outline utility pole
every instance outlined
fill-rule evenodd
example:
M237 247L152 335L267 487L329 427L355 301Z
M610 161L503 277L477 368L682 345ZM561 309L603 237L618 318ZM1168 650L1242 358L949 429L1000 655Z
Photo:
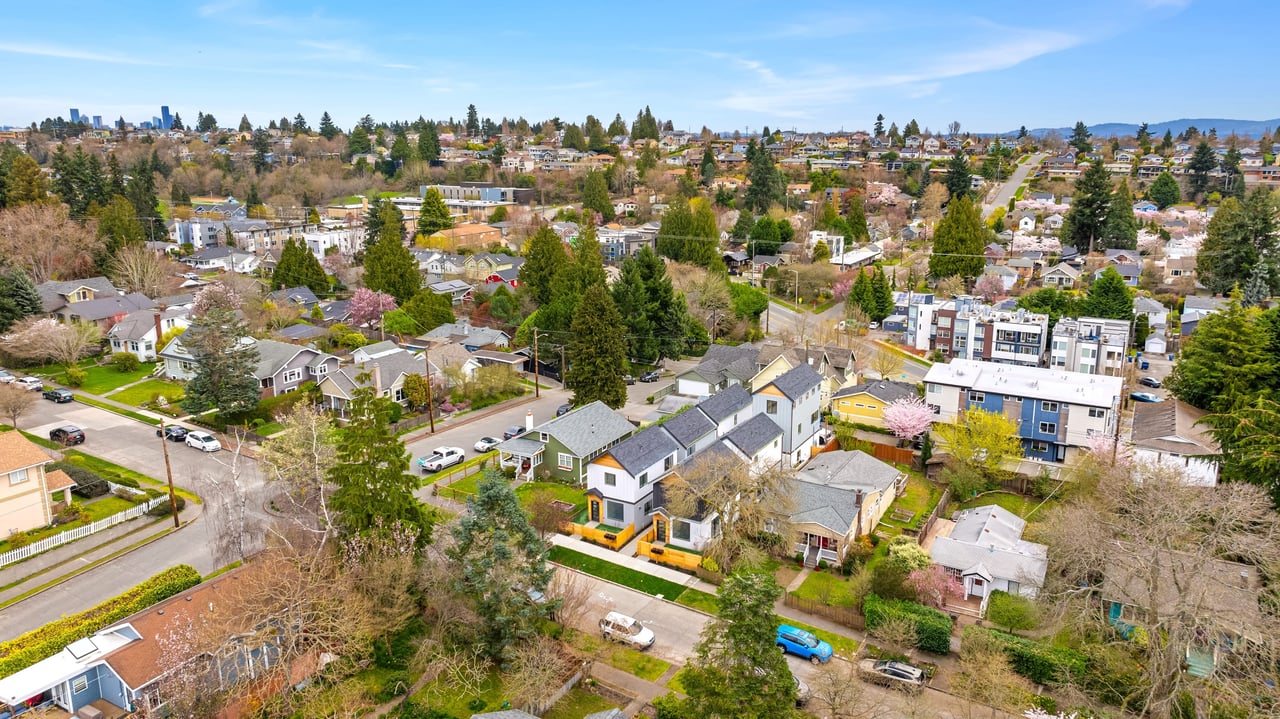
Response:
M427 384L428 400L428 404L427 408L429 420L430 432L434 435L434 415L433 380L430 369L429 352L430 344L426 343L424 350L424 361L427 374L426 378Z
M167 478L169 497L171 505L171 513L175 529L179 528L180 524L169 455L167 449L168 442L165 431L166 427L164 419L161 417L159 437L162 445L162 453L164 458Z
M535 392L535 398L540 398L540 392L538 358L538 328L535 327L533 331L533 362L534 370Z

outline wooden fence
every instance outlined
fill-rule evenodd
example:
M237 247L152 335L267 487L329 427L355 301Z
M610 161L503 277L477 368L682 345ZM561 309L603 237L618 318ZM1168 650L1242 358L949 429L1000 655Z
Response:
M104 530L144 514L149 510L168 500L167 496L154 498L144 503L89 524L52 535L28 545L0 554L0 567L24 560L35 555Z
M847 627L861 631L865 629L865 618L859 610L853 607L840 607L830 606L818 601L800 598L790 593L784 593L783 597L785 606L810 614L817 615Z
M938 518L946 515L950 499L950 487L947 487L943 492L938 502L923 523L916 529L904 529L902 533L911 536L915 536L917 542L922 544Z
M616 551L627 544L636 533L636 529L634 524L616 532L576 523L571 523L570 527L573 534L579 535L592 542Z
M885 444L875 443L870 443L872 450L872 455L877 459L895 464L904 465L914 468L915 456L914 451L909 448L901 448Z
M637 555L642 555L647 557L652 561L690 572L695 572L701 564L702 556L684 551L669 545L655 547L651 539L638 541Z

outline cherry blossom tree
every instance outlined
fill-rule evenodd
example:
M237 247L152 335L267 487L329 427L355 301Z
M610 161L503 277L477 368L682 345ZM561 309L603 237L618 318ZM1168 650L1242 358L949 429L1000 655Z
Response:
M903 583L915 592L917 601L928 606L940 609L945 608L948 599L960 599L964 593L963 586L957 577L949 573L939 565L932 565L927 567L910 572Z
M1003 281L999 276L987 274L979 278L975 283L973 288L974 292L982 297L984 301L991 302L996 298L1004 294L1005 290Z
M383 313L398 309L395 299L388 294L364 288L359 288L353 293L349 305L349 309L353 321L356 326L366 325L380 318Z
M929 429L935 417L933 412L921 397L909 397L895 400L887 405L883 412L883 419L886 427L898 438L904 440L912 439Z

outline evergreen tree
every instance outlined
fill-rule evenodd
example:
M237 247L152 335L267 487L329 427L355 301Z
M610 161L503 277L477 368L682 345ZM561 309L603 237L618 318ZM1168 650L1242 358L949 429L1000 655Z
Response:
M977 207L967 198L963 197L950 202L947 214L938 225L934 235L932 255L929 260L930 275L938 279L955 276L976 278L981 275L985 262L983 251L986 241L987 231Z
M238 307L225 303L211 306L201 315L197 316L181 338L182 345L192 357L197 370L186 386L182 407L186 412L199 413L216 407L223 418L250 411L257 406L261 390L254 374L259 361L259 354L255 344L247 343L248 328L237 316Z
M571 326L571 337L568 347L569 368L565 376L565 385L574 391L574 405L579 406L598 400L615 409L626 403L626 386L622 378L627 359L623 320L603 284L594 284L586 290L576 308Z
M254 151L252 162L255 172L262 173L266 171L270 166L267 156L270 152L270 137L267 131L260 128L253 133L252 144Z
M390 149L389 156L391 160L397 164L397 167L402 166L406 162L413 159L413 151L410 147L406 138L403 134L396 134L395 138Z
M0 333L7 332L17 322L28 317L35 316L43 312L43 304L37 291L29 276L20 268L14 267L0 275Z
M417 233L424 238L440 231L450 229L454 226L450 212L440 192L434 187L429 187L423 196L422 208L419 213L417 224Z
M310 129L302 113L298 113L292 121L292 128L295 133L304 134L310 134Z
M382 225L379 240L367 248L364 259L364 285L369 289L386 293L395 298L398 304L404 304L419 291L422 283L417 261L404 243L391 211L385 208L394 207L388 202L381 213Z
M177 131L184 131L185 127L182 121L179 113L175 112L171 120L170 129Z
M1062 234L1062 244L1087 249L1091 253L1100 247L1099 243L1105 235L1112 194L1110 175L1103 163L1095 162L1079 177L1070 210L1065 219Z
M716 159L709 142L704 150L700 165L700 174L703 187L710 187L715 178L717 170Z
M763 255L773 256L777 254L781 245L781 241L777 223L767 216L760 218L754 225L751 232L751 237L748 247L748 254L753 257Z
M1207 190L1210 180L1210 173L1218 167L1218 159L1213 149L1207 140L1201 140L1187 165L1189 177L1188 184L1191 196L1199 197Z
M56 199L49 196L49 182L36 161L26 154L16 150L12 145L4 144L0 148L10 148L15 155L9 164L7 172L0 186L0 207L17 207L29 204L46 204L57 203Z
M326 139L331 139L341 133L332 120L328 112L326 110L322 115L319 125L318 131L320 135Z
M1180 189L1177 181L1169 172L1165 171L1160 174L1150 187L1147 193L1148 198L1163 210L1181 201Z
M678 199L672 201L662 216L657 241L657 253L678 262L684 260L686 252L686 243L693 233L693 218L690 206L686 200Z
M865 272L859 270L852 284L846 300L846 312L855 308L860 310L869 317L874 304L871 294L870 281Z
M755 223L753 215L749 211L743 210L739 212L738 217L732 230L731 235L734 239L743 241L747 240L750 236Z
M247 115L242 115L238 128L238 132L250 132L254 129L252 123L248 120Z
M690 202L690 206L693 210L690 239L684 245L684 261L717 271L724 271L723 259L720 251L719 240L720 234L714 212L705 198L699 197Z
M617 113L614 119L608 127L606 133L611 137L624 136L628 134L627 127L619 112Z
M1079 302L1078 311L1081 316L1125 320L1131 320L1133 316L1133 298L1129 288L1125 284L1123 279L1113 267L1107 267L1097 280L1092 283L1086 296Z
M347 145L347 155L352 156L360 154L368 154L372 152L372 141L367 131L362 126L356 126L348 138Z
M762 214L768 211L771 205L782 200L785 192L785 180L775 165L772 154L762 148L752 149L753 145L749 142L748 151L749 166L747 174L748 186L744 196L744 208Z
M1137 249L1137 240L1138 224L1133 211L1133 199L1126 181L1122 179L1112 195L1110 201L1100 249L1122 249L1133 250Z
M1250 404L1266 389L1276 387L1277 357L1270 351L1271 337L1258 309L1243 307L1238 293L1233 293L1232 300L1221 312L1208 315L1200 320L1193 335L1187 340L1177 363L1167 381L1170 392L1179 399L1199 408L1219 413L1227 413Z
M98 236L103 239L103 248L98 260L99 266L103 265L121 249L129 245L142 245L146 238L146 233L136 214L133 205L123 196L117 195L104 207L98 208L95 214L98 221Z
M660 131L656 120L651 112L649 106L646 106L643 111L637 113L637 117L632 126L631 135L632 140L639 140L648 139L656 141L660 139Z
M1254 271L1255 265L1262 265L1269 286L1273 291L1277 286L1276 278L1277 237L1276 202L1268 188L1259 187L1247 196L1243 202L1233 197L1225 199L1208 225L1206 238L1197 256L1197 272L1199 280L1214 293L1227 293L1235 286L1246 284Z
M653 330L653 340L657 347L657 362L667 359L678 359L688 347L708 339L703 325L689 314L687 302L683 294L675 291L664 262L647 246L637 254L636 258L648 297L647 315L649 324Z
M365 219L365 237L364 246L366 250L374 244L382 236L385 224L389 224L400 237L404 236L404 224L403 213L393 203L385 199L375 199L370 203Z
M570 124L565 127L561 143L561 147L570 148L582 152L587 150L588 146L587 140L580 127L575 124Z
M874 128L874 137L883 137L885 128L884 123L884 114L878 114L875 121Z
M1243 291L1242 304L1247 307L1260 307L1265 305L1270 295L1270 290L1265 263L1259 262L1255 264Z
M629 359L634 362L649 364L656 362L658 349L653 326L650 320L649 295L639 259L635 257L628 257L622 263L619 278L611 287L611 293L616 307L625 325ZM652 252L649 248L645 247L642 251Z
M330 284L326 274L318 261L302 240L290 239L286 241L282 249L280 259L273 271L271 282L273 289L285 289L303 286L310 288L314 293L323 294L328 292Z
M456 590L473 600L475 610L481 620L480 641L484 654L500 665L508 665L512 658L512 647L537 635L540 623L555 609L555 604L541 604L529 601L529 592L545 593L554 571L546 562L547 546L533 527L509 483L498 472L488 471L480 481L475 495L468 499L466 512L451 529L455 542L447 551L448 557L459 566L454 581Z
M1087 153L1092 149L1091 134L1088 128L1082 121L1078 121L1075 125L1071 136L1067 143L1079 153Z
M518 280L521 288L531 296L536 304L541 307L550 303L553 295L553 283L556 273L567 263L568 259L559 236L549 227L543 226L526 242L525 253L526 259L519 271Z
M819 240L815 244L812 254L812 263L816 265L829 262L831 255L831 250L827 243L823 240Z
M427 121L419 133L417 152L418 158L425 162L435 162L439 160L441 151L437 126L434 121Z
M869 241L870 237L863 203L861 195L855 194L847 202L846 215L843 219L843 224L837 221L834 226L836 230L852 243L863 241Z
M429 542L433 521L432 512L413 495L421 481L410 472L410 456L391 425L393 400L379 396L372 377L365 373L356 378L359 384L347 406L348 423L337 430L336 460L327 475L334 488L329 505L337 514L337 525L349 534L363 534L404 525L420 531L420 542Z
M920 135L920 128L916 120L913 118L908 123L903 130L904 137L916 136Z
M893 291L882 268L876 268L875 274L871 277L870 291L874 312L868 312L868 316L874 321L880 322L893 313L894 303Z
M420 290L400 308L413 320L416 333L423 334L443 324L452 323L455 319L451 300L447 295L437 294L426 289Z
M615 215L613 203L609 196L607 182L603 174L595 169L586 173L583 183L583 208L592 210L602 217L606 222L614 220Z
M944 183L952 199L971 196L972 171L966 154L962 151L956 151L950 161Z
M477 110L474 104L469 104L467 109L465 126L468 136L474 137L480 135L481 130Z

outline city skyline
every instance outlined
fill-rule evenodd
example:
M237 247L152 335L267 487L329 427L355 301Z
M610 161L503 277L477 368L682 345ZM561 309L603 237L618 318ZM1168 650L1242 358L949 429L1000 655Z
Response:
M815 130L869 128L878 112L902 127L910 118L937 131L953 120L973 132L1116 122L1152 122L1188 117L1268 118L1276 113L1267 101L1278 87L1270 73L1239 78L1206 61L1210 48L1232 43L1232 68L1270 62L1263 44L1233 42L1242 15L1265 27L1280 16L1270 3L1239 0L1228 13L1219 5L1190 0L1101 0L1037 8L1034 14L1007 2L977 2L961 8L929 1L908 10L813 4L780 15L771 5L709 3L670 14L627 15L625 22L586 22L591 9L579 4L555 13L529 13L518 5L500 5L482 19L454 6L430 11L394 1L371 17L338 5L227 0L140 17L141 9L106 17L73 14L53 32L35 6L13 8L0 52L12 71L0 103L0 125L23 126L85 107L107 123L150 121L162 100L190 125L201 111L214 114L223 126L235 126L243 113L256 126L302 113L314 127L325 110L345 129L366 113L381 121L460 118L473 102L482 116L579 121L590 113L607 122L618 112L629 122L645 104L680 129L758 130L763 126ZM129 49L114 47L105 37L135 38Z

